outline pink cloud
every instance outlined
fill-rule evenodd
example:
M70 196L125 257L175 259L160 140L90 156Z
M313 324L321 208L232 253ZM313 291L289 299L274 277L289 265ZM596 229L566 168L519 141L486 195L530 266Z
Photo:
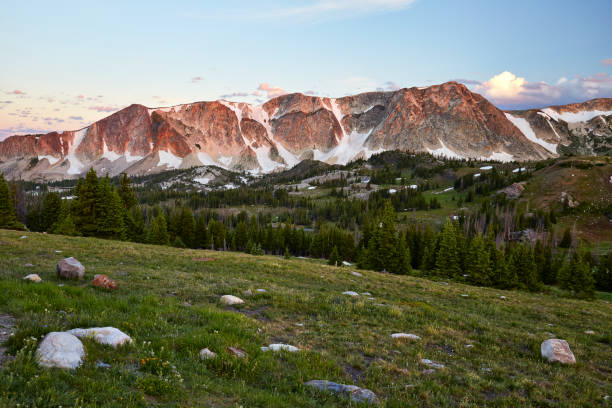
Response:
M19 95L25 95L26 93L18 89L14 89L16 90L12 91L12 94Z
M266 93L268 98L272 98L280 96L286 94L285 90L277 86L271 86L267 83L261 83L257 89L258 90Z
M119 108L111 106L91 106L87 109L94 110L100 112L113 112L118 110Z
M608 66L612 65L612 58L608 58L601 61L602 66L603 65L607 65Z
M200 76L195 76L197 77L192 77L191 79L191 83L196 83L200 81L204 80L204 78Z
M80 99L84 99L85 98L84 95L78 95L77 98Z

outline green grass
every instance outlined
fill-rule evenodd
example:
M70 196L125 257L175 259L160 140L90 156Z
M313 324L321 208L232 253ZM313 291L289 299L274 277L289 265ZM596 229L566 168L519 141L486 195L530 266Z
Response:
M375 392L385 407L491 406L498 407L536 406L553 407L605 406L604 395L612 395L611 306L605 299L589 302L547 295L489 289L360 270L364 277L352 276L349 268L337 268L296 259L179 249L111 241L28 233L26 239L18 239L24 233L0 230L0 310L17 318L16 332L6 346L17 357L0 371L0 406L77 406L120 407L135 406L292 407L347 407L348 400L306 389L302 382L317 378L359 385ZM116 350L85 340L87 355L83 366L74 371L38 368L33 352L40 337L49 331L108 325L117 327L136 339L133 345ZM573 367L549 364L540 357L540 343L551 335L568 341L578 361ZM85 281L59 281L55 274L56 261L65 256L76 256L87 268ZM141 360L153 353L175 367L180 376L141 369ZM117 280L120 289L107 293L88 284L96 273L104 273ZM259 347L275 342L290 343L304 350L296 354L260 352ZM222 294L235 294L247 302L239 307L222 307L217 301ZM446 369L424 375L419 359L426 358L446 364ZM423 338L418 342L395 341L389 336L395 332L415 333ZM242 348L248 353L248 360L237 360L225 352L226 345ZM201 361L198 354L205 346L220 355L216 360ZM374 301L341 295L348 290L373 293ZM45 282L28 285L20 279L28 273L38 273ZM206 256L216 258L211 262L195 262L191 258ZM110 369L96 368L97 359L112 365ZM583 333L591 328L596 335ZM264 287L266 294L254 291Z

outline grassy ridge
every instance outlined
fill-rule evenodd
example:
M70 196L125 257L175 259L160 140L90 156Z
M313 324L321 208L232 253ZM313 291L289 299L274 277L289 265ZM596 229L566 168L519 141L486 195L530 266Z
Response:
M313 379L326 379L359 385L376 392L384 406L553 406L557 407L602 406L604 395L612 395L612 306L602 300L590 302L520 292L496 290L362 271L362 278L350 274L350 268L334 268L311 261L171 248L110 241L29 233L23 240L20 232L0 231L0 312L14 315L19 321L8 347L17 357L0 372L0 406L152 406L249 406L284 407L347 406L347 400L305 389L301 383ZM135 338L135 344L116 351L85 340L87 355L84 365L73 372L37 368L33 352L38 338L51 330L110 325L117 327ZM570 367L552 365L540 359L539 346L551 333L568 341L579 363ZM54 273L56 261L65 256L76 256L87 268L85 282L59 282ZM88 284L95 273L105 273L119 282L119 289L111 294L92 287ZM305 350L295 354L261 352L258 347L281 341ZM141 361L152 355L176 367L176 371L148 371ZM218 297L230 293L245 299L246 305L235 307L219 306ZM446 364L446 368L431 374L423 374L422 357ZM389 336L395 332L415 333L423 338L417 342L395 341ZM239 361L223 351L227 345L245 349L249 359ZM198 353L204 346L219 354L218 359L201 362ZM45 283L30 284L20 281L27 273L38 273ZM346 291L370 292L375 299L341 295ZM97 359L112 365L110 369L96 368ZM211 263L191 260L203 256L215 257ZM591 328L596 335L583 333Z

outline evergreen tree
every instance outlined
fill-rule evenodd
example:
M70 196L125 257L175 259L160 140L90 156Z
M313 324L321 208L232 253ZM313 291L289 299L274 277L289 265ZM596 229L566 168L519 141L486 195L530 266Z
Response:
M563 236L561 240L558 245L559 247L564 248L570 248L572 244L572 235L569 227L564 230Z
M14 203L12 195L8 185L4 178L3 174L0 173L0 228L21 230L25 227L19 222L18 222L14 206Z
M329 256L328 261L328 265L332 265L337 266L340 264L341 260L338 253L338 249L337 246L334 246Z
M163 211L156 216L152 219L150 229L148 236L149 242L153 244L164 245L169 245L169 233L168 235L166 220Z
M196 222L195 239L194 238L196 248L208 248L210 245L208 238L208 232L207 227L206 220L203 214L200 214L197 218Z
M189 207L184 206L181 211L181 212L177 237L178 235L185 246L188 247L195 248L195 231L196 227L195 223L195 219L191 210Z
M524 244L519 244L515 246L514 245L510 258L509 268L512 273L516 275L517 283L520 288L532 291L538 290L540 286L537 277L537 267L534 258L531 246Z
M125 239L124 215L125 209L117 192L110 183L110 179L106 176L98 182L96 194L95 206L96 226L94 235L99 237L111 239Z
M482 236L478 233L471 241L468 247L465 272L468 276L468 281L474 284L484 286L490 286L492 283L491 274L492 276L490 257L490 253Z
M248 239L249 239L248 234L248 228L246 222L240 221L236 227L235 232L235 245L237 250L242 251L245 249Z
M76 197L73 201L72 209L74 222L79 232L85 236L95 236L97 229L97 216L96 211L98 196L98 178L93 168L88 171L84 180L79 180L75 192Z
M71 214L71 207L70 202L66 201L62 202L60 214L57 221L50 227L50 232L57 234L73 236L77 236L81 235L75 223Z
M118 192L121 199L123 205L126 210L130 210L135 204L136 206L137 201L136 197L131 187L131 181L128 177L126 173L123 173L120 183L119 190Z
M561 288L572 292L574 296L588 299L592 299L595 297L594 286L594 280L593 275L588 263L583 259L585 255L579 250L572 255L569 263L564 266L560 271L558 280Z
M595 283L596 288L601 291L612 292L612 252L610 252L606 255L601 255L600 262L596 270L594 275Z
M439 249L436 256L436 273L438 276L453 277L457 277L461 275L461 270L457 242L457 233L454 223L448 218L441 234Z
M62 200L59 194L55 192L51 192L46 194L43 200L42 205L40 225L39 226L42 231L50 231L51 227L57 222L61 214L62 210Z
M291 255L288 247L285 248L284 258L286 259L290 259L291 257Z

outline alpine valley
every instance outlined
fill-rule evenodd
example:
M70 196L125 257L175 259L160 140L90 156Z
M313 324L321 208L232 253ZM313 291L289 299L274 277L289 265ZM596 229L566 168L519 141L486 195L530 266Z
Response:
M595 99L582 103L521 111L501 111L481 95L471 92L464 84L449 82L440 85L408 88L385 92L371 92L339 98L308 96L300 93L288 94L274 98L261 105L225 101L199 102L153 109L135 103L80 130L11 136L0 143L0 172L12 179L47 181L79 178L91 167L101 174L149 175L168 170L214 165L223 169L260 174L289 169L304 160L316 160L332 164L342 164L388 150L427 152L440 156L502 161L526 161L547 159L565 154L606 155L612 150L612 98Z

